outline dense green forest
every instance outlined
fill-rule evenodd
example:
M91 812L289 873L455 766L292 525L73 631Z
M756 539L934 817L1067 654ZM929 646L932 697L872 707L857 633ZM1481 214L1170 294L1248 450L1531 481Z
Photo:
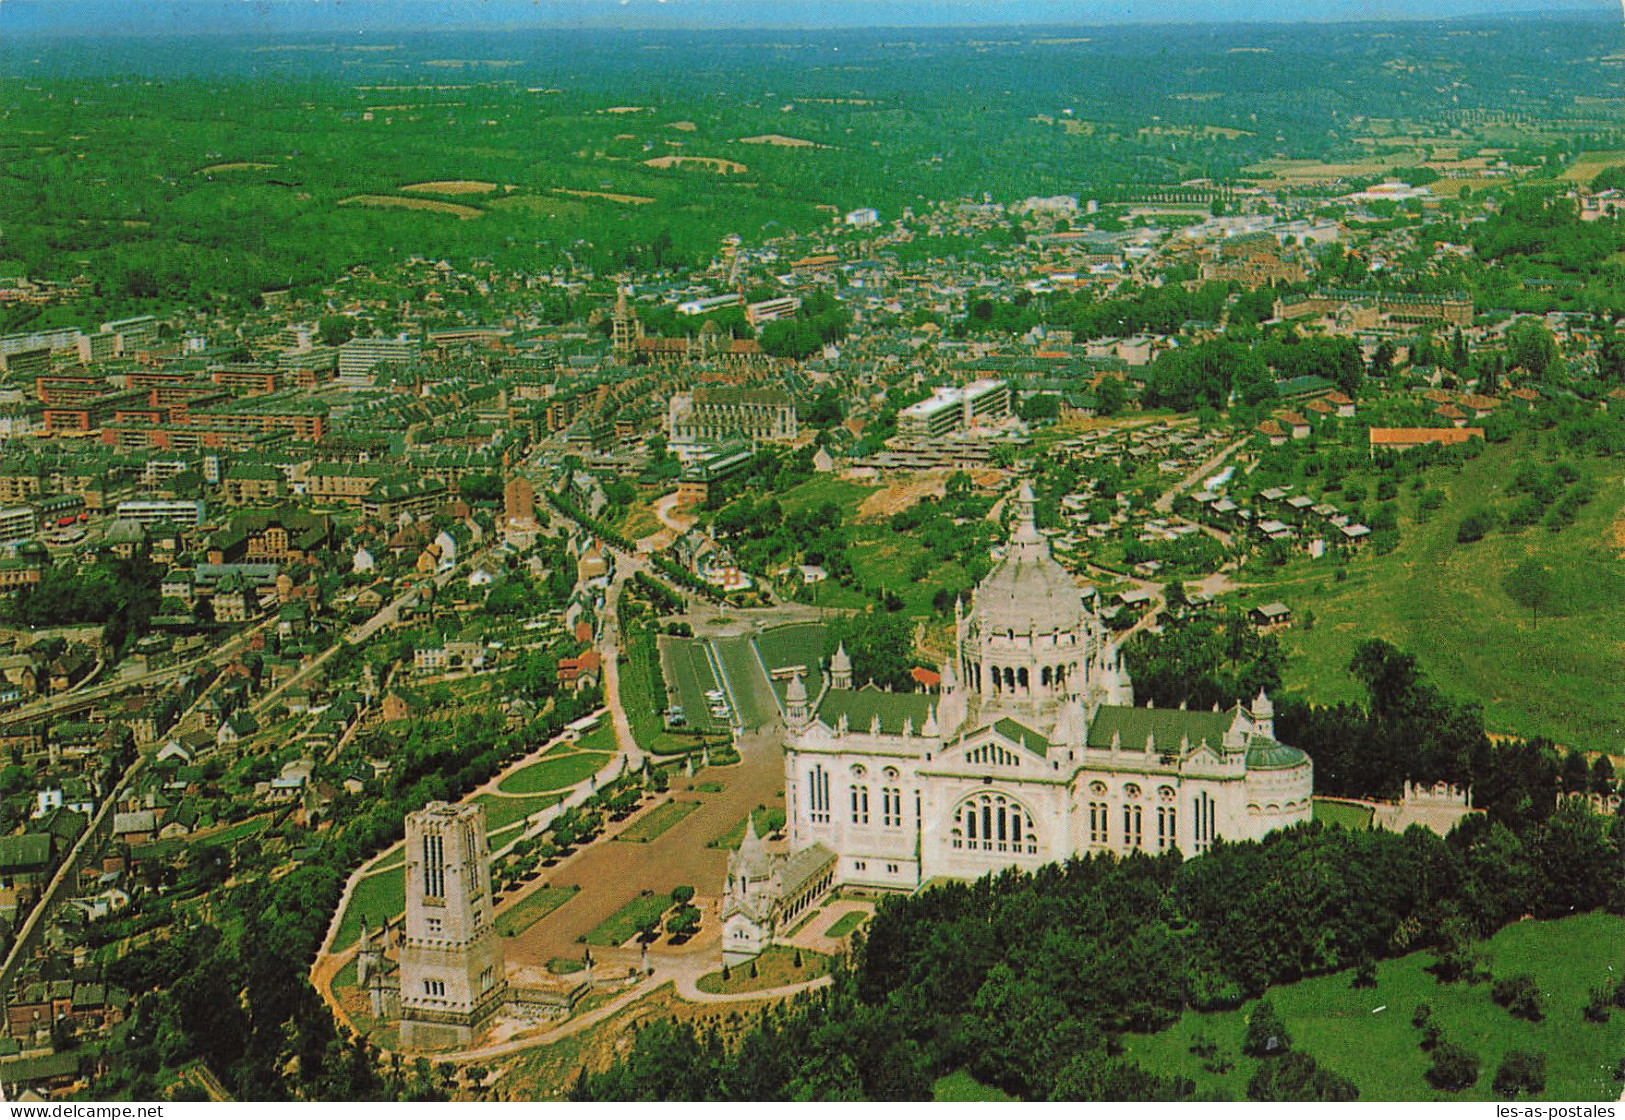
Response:
M1408 777L1470 777L1483 813L1443 838L1417 827L1401 834L1304 825L1250 843L1224 844L1188 864L1179 855L1079 858L1030 873L1012 871L883 900L867 936L831 989L763 1015L732 1042L688 1024L657 1022L640 1033L630 1054L599 1075L583 1070L572 1092L576 1100L930 1099L933 1080L958 1068L1019 1098L1042 1100L1177 1100L1192 1097L1194 1084L1148 1071L1121 1056L1122 1035L1166 1029L1187 1010L1234 1008L1276 985L1429 948L1440 983L1472 982L1483 970L1472 943L1524 915L1555 917L1601 908L1625 914L1625 883L1619 875L1625 815L1605 818L1559 794L1589 790L1604 775L1539 743L1490 746L1475 709L1438 694L1404 653L1375 640L1362 646L1350 669L1368 688L1366 707L1282 708L1283 736L1309 750L1338 793L1370 793ZM1246 683L1273 673L1271 643L1220 626L1211 642L1188 630L1130 660L1162 673L1158 690L1182 677L1200 699L1216 667L1247 665ZM1346 1100L1356 1092L1347 1078L1298 1052L1259 1010L1249 1034L1281 1038L1247 1095L1260 1100Z
M0 258L48 280L86 279L94 312L256 301L265 289L318 286L355 264L394 261L414 252L534 270L561 265L674 270L711 259L725 233L759 239L828 222L816 207L879 206L885 220L922 201L988 194L999 202L1061 191L1110 200L1199 178L1227 184L1250 164L1273 158L1360 159L1362 127L1372 120L1496 121L1514 132L1526 121L1564 121L1566 140L1529 132L1530 159L1539 162L1582 147L1623 146L1613 107L1594 103L1594 90L1610 80L1594 50L1601 24L1545 22L1405 24L1403 36L1373 25L1092 28L1087 36L1022 28L996 40L960 30L684 33L404 34L360 45L314 39L0 40ZM648 163L668 155L733 160L735 169ZM1485 233L1491 253L1520 248L1498 228ZM30 309L0 324L10 330L53 314ZM771 134L806 142L797 148L740 141ZM453 181L489 185L478 190L401 187ZM402 208L402 198L443 209Z

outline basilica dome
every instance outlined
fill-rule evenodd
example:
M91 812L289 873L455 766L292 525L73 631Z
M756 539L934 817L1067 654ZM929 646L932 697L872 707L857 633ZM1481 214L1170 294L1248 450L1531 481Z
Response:
M1087 631L1087 620L1080 592L1070 573L1051 557L1048 542L1034 525L1034 493L1025 479L1016 494L1017 526L1003 558L975 592L973 605L983 636L1042 634L1055 632L1082 634Z

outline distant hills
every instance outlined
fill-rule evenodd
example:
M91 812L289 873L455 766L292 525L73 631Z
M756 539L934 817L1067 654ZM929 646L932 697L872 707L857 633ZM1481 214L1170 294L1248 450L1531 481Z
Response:
M362 34L408 31L542 28L643 29L805 28L1056 25L1436 19L1486 15L1538 17L1553 14L1620 18L1618 0L827 0L813 5L801 0L151 0L5 0L0 5L0 35L34 34L91 37L337 33Z

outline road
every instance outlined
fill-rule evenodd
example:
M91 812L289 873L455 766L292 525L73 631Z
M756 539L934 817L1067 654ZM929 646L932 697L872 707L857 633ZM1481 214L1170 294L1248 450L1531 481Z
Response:
M266 628L275 619L273 614L234 636L215 649L198 657L155 671L117 678L101 684L42 698L0 714L0 726L36 720L127 692L171 682L205 664L212 664L218 667L227 665L237 657L253 634Z
M1253 438L1249 434L1233 442L1194 470L1188 473L1160 496L1154 503L1154 509L1162 514L1170 511L1175 500L1180 494L1223 464L1226 459L1237 450L1246 445Z

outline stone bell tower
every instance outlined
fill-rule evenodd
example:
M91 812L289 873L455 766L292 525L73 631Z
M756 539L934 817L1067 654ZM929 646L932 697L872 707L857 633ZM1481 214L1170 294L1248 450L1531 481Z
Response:
M424 1048L470 1041L475 1031L502 1003L506 992L504 952L495 930L489 852L482 805L434 802L406 817L406 918L400 952L402 1040L408 1046Z

